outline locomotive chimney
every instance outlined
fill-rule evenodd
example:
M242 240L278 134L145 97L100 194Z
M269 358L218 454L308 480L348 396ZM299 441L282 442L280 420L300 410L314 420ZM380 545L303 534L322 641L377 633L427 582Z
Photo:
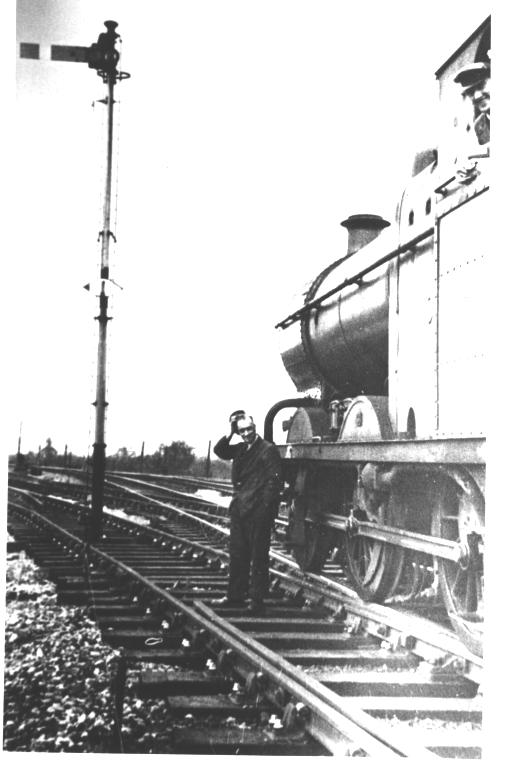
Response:
M389 222L380 216L371 214L358 214L350 216L340 224L348 230L348 240L347 255L351 255L376 238L384 228L389 227Z

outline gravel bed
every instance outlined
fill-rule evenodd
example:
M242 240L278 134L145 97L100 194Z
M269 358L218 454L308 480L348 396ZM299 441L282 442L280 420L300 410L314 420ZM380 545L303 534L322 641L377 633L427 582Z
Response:
M171 724L164 700L141 700L126 692L121 729L116 719L111 689L116 672L119 652L102 643L100 630L88 617L84 609L57 604L56 587L44 578L32 560L22 552L8 555L6 565L6 615L4 671L4 714L3 747L5 751L35 752L128 752L135 753L170 752L169 735Z

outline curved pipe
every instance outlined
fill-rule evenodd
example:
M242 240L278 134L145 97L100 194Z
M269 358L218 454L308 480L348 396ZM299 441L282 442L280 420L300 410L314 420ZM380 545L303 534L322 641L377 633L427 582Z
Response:
M297 407L320 406L322 401L311 397L304 397L302 398L290 398L279 401L270 408L265 417L264 424L264 439L270 442L273 442L273 425L275 417L280 410L289 407Z

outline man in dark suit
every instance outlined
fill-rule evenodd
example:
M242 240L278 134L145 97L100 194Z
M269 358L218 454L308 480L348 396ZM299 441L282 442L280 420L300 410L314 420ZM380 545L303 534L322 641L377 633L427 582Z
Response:
M232 460L232 477L234 493L230 506L230 564L227 596L217 603L226 606L243 606L247 595L250 599L247 610L251 615L263 615L265 610L263 601L268 592L270 539L273 522L278 512L281 481L281 463L279 453L275 445L261 438L257 433L252 417L247 417L244 412L236 411L230 416L231 428L230 434L222 437L214 447L215 454L221 459ZM243 442L232 444L234 434L239 434Z

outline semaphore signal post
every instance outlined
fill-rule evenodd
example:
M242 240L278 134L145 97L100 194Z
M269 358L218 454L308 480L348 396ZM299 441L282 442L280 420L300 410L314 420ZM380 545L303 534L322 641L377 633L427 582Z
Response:
M114 100L114 86L118 82L131 76L117 69L120 55L115 46L119 35L116 31L117 23L111 20L103 22L107 30L99 34L97 42L88 47L81 46L51 45L51 60L85 63L99 75L107 87L107 95L103 102L108 108L105 187L104 192L102 229L98 235L101 242L101 251L99 285L99 313L96 317L99 325L97 361L96 395L94 403L95 409L95 436L92 461L92 505L89 528L89 540L93 542L98 541L102 533L102 520L104 493L105 459L105 413L107 405L106 396L107 326L110 319L108 315L108 295L106 291L106 282L110 280L109 271L109 252L110 238L116 239L111 229L111 208ZM39 45L31 43L20 43L20 58L40 59Z

